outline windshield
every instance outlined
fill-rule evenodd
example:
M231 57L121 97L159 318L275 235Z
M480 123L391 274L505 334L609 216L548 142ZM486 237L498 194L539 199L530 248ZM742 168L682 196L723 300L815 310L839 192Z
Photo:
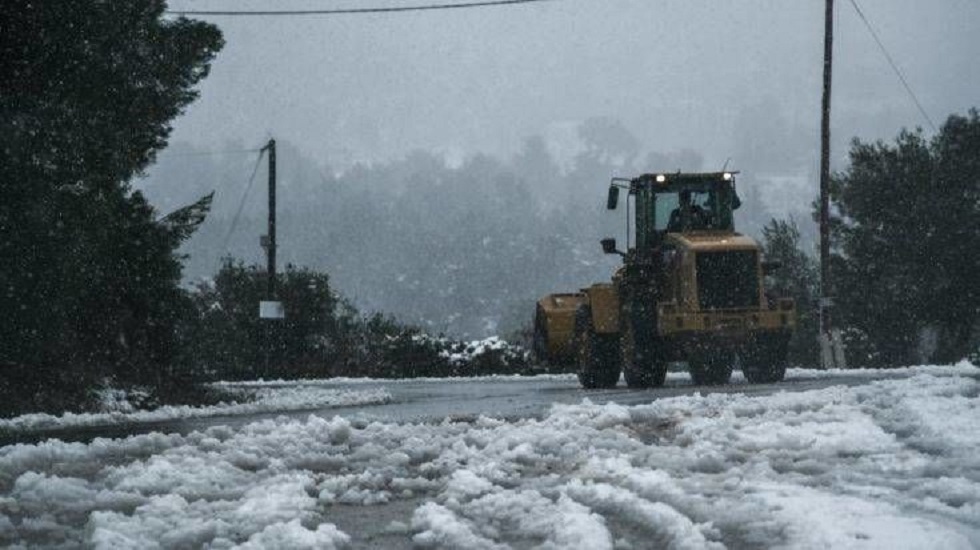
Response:
M654 207L654 227L656 231L675 232L693 230L731 229L731 212L723 193L718 189L696 190L683 190L659 192L655 194Z

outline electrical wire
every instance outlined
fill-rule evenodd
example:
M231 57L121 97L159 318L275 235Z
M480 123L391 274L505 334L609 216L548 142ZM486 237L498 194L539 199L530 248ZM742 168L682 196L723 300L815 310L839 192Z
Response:
M165 152L161 153L162 157L174 158L179 157L186 157L207 156L223 154L243 154L260 152L260 149L243 149L241 150L226 150L204 151L199 151L180 153L173 153Z
M926 121L933 131L938 131L935 125L912 90L905 77L880 39L877 33L868 19L858 4L856 0L850 0L850 2L865 25L886 59L909 95L920 113Z
M243 211L247 198L252 187L262 159L265 153L265 148L259 150L259 155L254 166L253 170L243 194L238 208L231 225L226 235L221 248L222 254L228 253L228 246L230 239L236 228L240 217Z
M472 2L431 4L425 5L384 7L352 8L309 10L263 10L251 11L229 10L168 10L166 13L182 16L186 15L223 16L289 16L312 15L341 15L370 14L458 9L514 5L554 1L552 0L487 0Z

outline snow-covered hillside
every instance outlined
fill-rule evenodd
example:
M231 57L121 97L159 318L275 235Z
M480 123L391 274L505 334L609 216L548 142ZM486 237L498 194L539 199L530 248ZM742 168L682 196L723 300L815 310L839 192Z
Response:
M341 417L265 420L239 428L215 427L188 435L145 434L118 440L98 439L88 444L53 441L0 448L0 545L31 544L116 548L189 547L344 547L359 535L342 510L364 506L364 527L385 507L408 503L404 517L386 520L385 532L426 548L712 548L735 547L853 548L974 548L980 542L980 369L964 363L955 367L911 369L906 377L800 392L751 397L735 393L672 397L637 406L582 404L554 406L544 418L506 421L483 417L471 422L381 423Z

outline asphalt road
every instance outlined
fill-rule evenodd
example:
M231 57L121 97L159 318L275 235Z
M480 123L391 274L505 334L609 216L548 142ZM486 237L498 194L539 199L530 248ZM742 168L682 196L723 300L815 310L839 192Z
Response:
M311 414L330 417L338 415L365 421L408 422L429 422L450 419L467 420L482 415L505 419L542 417L554 403L580 403L584 398L600 404L611 402L627 405L647 403L662 398L696 393L740 393L748 395L764 395L782 391L797 392L837 385L859 385L874 379L895 378L898 373L881 371L871 376L841 376L813 379L791 379L775 384L752 384L737 382L724 386L696 386L686 379L670 378L663 387L640 390L627 389L621 380L619 387L602 390L584 390L572 379L527 378L490 380L448 379L414 381L408 380L346 383L337 383L336 388L366 389L378 387L386 389L393 397L388 403L272 413L185 419L171 421L40 430L0 434L0 446L16 443L33 443L52 438L68 441L87 442L99 437L116 438L151 432L178 433L184 434L218 425L239 426L264 419L281 417L304 418Z

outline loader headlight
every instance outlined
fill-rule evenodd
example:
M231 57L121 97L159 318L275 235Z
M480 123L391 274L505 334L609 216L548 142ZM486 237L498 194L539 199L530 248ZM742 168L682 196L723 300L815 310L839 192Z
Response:
M655 179L657 183L665 183L666 181L666 176L663 174L658 174Z
M722 176L724 181L730 181L732 178L733 177L731 173L727 172L724 172Z

